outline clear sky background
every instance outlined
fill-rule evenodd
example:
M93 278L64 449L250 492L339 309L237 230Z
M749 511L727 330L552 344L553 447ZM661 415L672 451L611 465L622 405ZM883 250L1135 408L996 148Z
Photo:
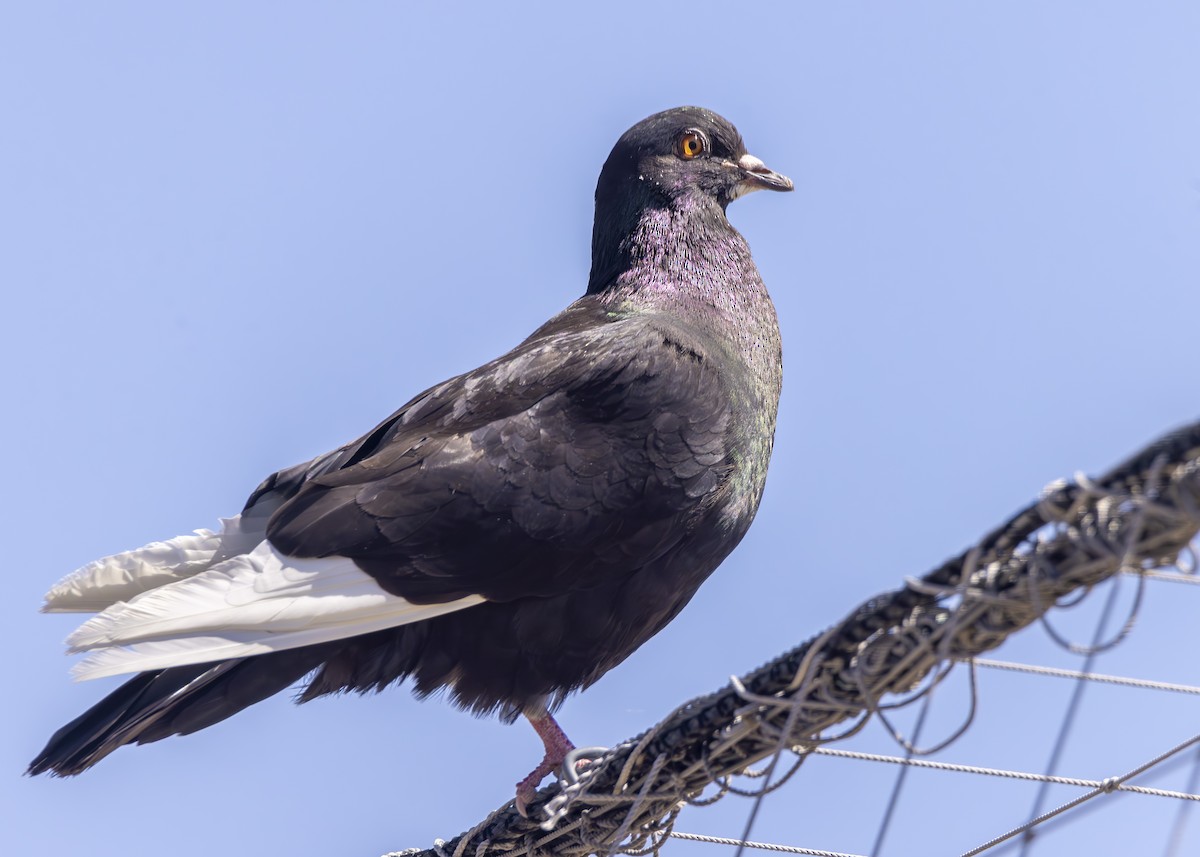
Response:
M730 207L777 302L785 340L786 386L767 494L753 531L675 623L588 692L569 701L559 719L578 743L610 745L826 627L861 601L955 554L1057 477L1103 470L1161 432L1200 415L1200 5L1192 3L1021 2L558 4L518 13L502 3L6 3L0 13L0 281L3 285L6 575L0 854L367 857L457 834L507 799L541 752L531 729L472 718L438 700L416 703L404 689L295 707L282 695L196 736L120 751L77 780L25 779L19 773L49 735L117 683L71 684L61 642L76 620L36 614L42 592L62 575L95 557L209 525L235 511L263 476L356 437L418 390L504 352L585 288L595 180L611 145L630 124L664 107L700 103L732 119L756 155L797 182L794 195L756 194ZM753 838L858 853L869 850L895 769L817 758L765 804ZM914 772L885 854L957 854L1022 821L1034 796L1030 785ZM1098 778L1120 773L1193 733L1200 700L1093 687L1062 772ZM1066 683L985 673L975 726L940 759L1039 770L1070 689ZM1134 637L1097 664L1105 671L1199 684L1194 633L1200 590L1152 584ZM1045 834L1038 853L1160 854L1176 805L1123 795ZM737 836L750 804L733 796L712 809L685 811L679 829ZM939 694L929 740L952 729L966 706L961 683ZM1073 665L1034 627L1003 655ZM1090 638L1095 603L1057 619L1073 637ZM1189 769L1177 764L1151 783L1182 789ZM875 726L856 746L899 752ZM719 854L714 846L672 843L667 854ZM1183 853L1200 853L1200 817Z

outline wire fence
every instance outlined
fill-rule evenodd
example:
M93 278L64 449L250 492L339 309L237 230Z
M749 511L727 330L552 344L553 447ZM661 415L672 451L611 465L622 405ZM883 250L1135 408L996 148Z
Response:
M508 803L466 832L428 848L393 853L413 857L462 857L657 853L671 833L681 808L710 804L732 792L761 799L788 780L809 756L859 732L873 716L880 719L912 756L916 749L888 723L889 712L925 696L959 661L967 664L973 689L976 657L997 647L1012 634L1039 620L1059 640L1045 614L1120 572L1137 575L1138 592L1129 616L1110 637L1085 648L1059 641L1074 652L1102 652L1128 635L1147 577L1196 581L1196 558L1190 545L1200 528L1200 425L1199 421L1162 437L1096 480L1082 477L1052 484L1032 503L957 557L902 587L867 601L834 627L717 691L684 704L651 729L603 753L580 773L540 790L525 819ZM1116 791L1148 764L1118 778L1086 784L1092 791L969 853L977 853L1101 793ZM794 853L832 853L737 840L721 841ZM1148 763L1154 764L1200 741L1199 735ZM762 779L751 791L735 783L734 776ZM971 716L952 737L924 753L942 748L969 727ZM886 760L913 765L912 758ZM770 758L765 770L751 767Z

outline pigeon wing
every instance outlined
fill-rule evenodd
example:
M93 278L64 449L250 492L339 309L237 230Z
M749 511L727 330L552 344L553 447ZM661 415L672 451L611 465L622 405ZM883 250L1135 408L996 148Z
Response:
M732 416L726 381L711 359L714 345L669 319L646 315L596 323L594 313L577 307L560 316L507 356L423 393L357 443L346 448L336 465L308 479L272 516L267 537L284 554L299 557L349 556L387 591L417 603L449 601L475 595L494 601L555 594L600 582L595 575L631 573L678 543L723 490L730 468L728 445Z

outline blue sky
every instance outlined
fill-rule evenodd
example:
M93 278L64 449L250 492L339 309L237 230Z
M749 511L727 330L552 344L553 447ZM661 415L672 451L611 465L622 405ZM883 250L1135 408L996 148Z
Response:
M1060 476L1102 470L1162 431L1200 415L1196 325L1200 309L1200 7L1187 3L1005 3L601 4L585 8L369 3L45 4L8 4L0 13L0 274L5 296L7 591L2 610L9 654L0 786L0 850L7 854L371 856L457 834L505 800L541 752L531 730L477 719L401 690L294 707L282 696L198 735L120 751L77 780L24 779L18 774L50 733L117 682L70 683L61 649L72 618L36 614L42 592L60 576L95 557L201 527L235 511L262 476L357 436L416 391L505 351L582 291L587 277L594 179L614 140L637 119L688 102L714 108L739 126L752 152L797 182L794 195L757 194L730 207L777 302L785 339L786 380L774 461L762 510L748 538L669 628L561 713L576 742L610 745L829 625L859 602L943 561ZM753 838L861 854L869 849L894 771L818 758L765 804ZM1022 821L1032 787L915 772L886 853L959 853ZM1193 733L1196 700L1094 688L1064 760L1063 773L1099 778L1119 773ZM1043 766L1068 685L987 673L973 729L941 759L1035 770ZM1200 592L1153 584L1136 631L1098 670L1200 684L1191 632ZM1176 806L1130 795L1044 835L1042 853L1160 853ZM686 811L679 829L737 836L749 805L730 797L713 809ZM1034 627L1002 655L1067 666L1075 663ZM963 709L962 687L950 684L935 706L935 724L950 730ZM1057 618L1076 637L1090 637L1094 603ZM890 753L897 748L876 728L858 746ZM1177 766L1152 784L1182 789L1187 769ZM673 843L667 854L715 853L714 846ZM1193 820L1184 854L1200 850L1200 820Z

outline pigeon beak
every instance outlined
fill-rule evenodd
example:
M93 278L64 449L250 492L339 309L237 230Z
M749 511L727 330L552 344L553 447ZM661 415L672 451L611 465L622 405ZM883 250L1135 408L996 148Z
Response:
M749 154L743 154L738 160L735 165L742 175L739 189L744 193L759 189L765 189L777 191L792 191L794 187L793 182L787 177L771 170L759 159Z

